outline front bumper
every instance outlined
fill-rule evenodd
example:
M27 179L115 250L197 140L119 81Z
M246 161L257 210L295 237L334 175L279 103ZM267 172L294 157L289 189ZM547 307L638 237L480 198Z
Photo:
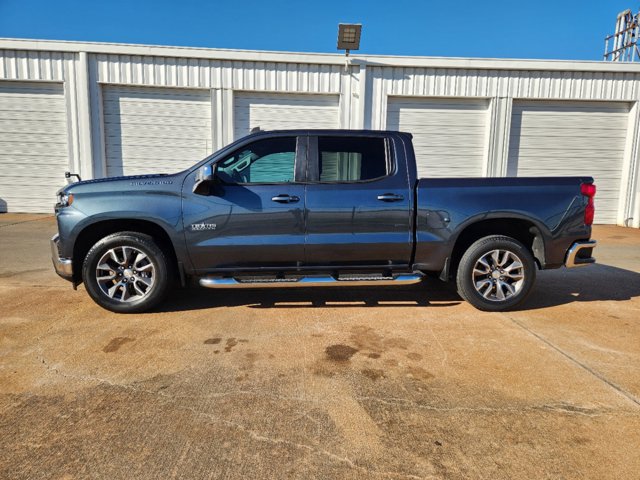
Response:
M73 272L72 259L67 258L63 258L59 256L59 235L57 234L52 237L50 242L52 255L52 259L55 271L58 275L67 280L72 281L73 276Z
M565 266L568 268L583 266L594 263L596 261L592 254L593 249L597 246L597 242L594 240L589 240L587 241L580 241L574 242L567 252L565 259Z

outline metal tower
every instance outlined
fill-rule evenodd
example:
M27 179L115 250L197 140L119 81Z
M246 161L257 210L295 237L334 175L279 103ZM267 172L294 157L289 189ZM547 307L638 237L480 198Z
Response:
M605 45L604 60L608 61L629 62L640 61L640 51L638 48L638 40L640 36L640 12L634 15L630 9L628 9L618 14L616 24L615 33L605 38Z

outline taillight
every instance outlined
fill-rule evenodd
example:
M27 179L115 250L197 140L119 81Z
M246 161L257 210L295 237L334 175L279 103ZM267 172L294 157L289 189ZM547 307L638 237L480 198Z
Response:
M585 225L592 225L593 223L595 213L594 198L596 191L596 186L593 184L581 184L581 194L587 197L588 200L585 209L584 217L584 221Z

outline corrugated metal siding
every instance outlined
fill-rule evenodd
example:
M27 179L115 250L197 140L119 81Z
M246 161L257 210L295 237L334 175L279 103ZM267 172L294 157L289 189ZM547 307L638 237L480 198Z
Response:
M638 97L638 83L640 74L607 72L555 72L533 71L487 70L412 68L370 67L375 80L383 83L382 91L389 95L434 96L518 97L527 98L567 98L583 99L588 98L596 100L625 100Z
M409 97L389 97L387 128L394 130L407 131L412 133L419 175L425 177L478 177L483 175L487 149L488 101L469 99L440 99Z
M224 61L197 59L181 59L162 57L147 57L123 55L97 55L98 81L108 83L197 88L218 88L240 90L257 90L291 92L326 93L340 93L342 67L335 65L322 65L291 63Z
M303 128L339 128L339 97L334 95L284 94L266 94L238 92L235 96L234 103L234 138L237 139L248 134L252 128L259 127L264 130L273 130Z
M476 69L368 66L367 75L373 82L372 88L380 95L439 96L464 96L608 100L630 100L639 98L640 73L596 72L571 71L483 70ZM353 65L350 75L344 75L344 66L307 63L284 63L253 61L237 61L131 55L98 54L90 56L96 60L97 81L105 83L202 88L226 88L240 90L254 90L322 93L340 93L342 80L352 75L357 77L358 67ZM77 54L59 52L11 50L0 50L0 79L45 80L61 81L65 79L64 61L75 61ZM382 99L373 97L373 104Z
M64 173L69 167L67 128L65 102L62 84L48 84L9 82L0 82L0 212L8 211L21 212L52 212L56 191L66 184Z
M209 92L180 89L137 87L105 87L103 92L105 137L108 176L130 175L150 173L171 173L187 168L211 153L211 106Z
M557 176L586 174L594 176L597 187L596 223L616 223L617 219L629 113L629 104L596 102L517 102L513 108L509 157L509 176Z
M0 79L15 80L44 81L65 81L65 61L73 61L76 55L65 53L55 52L51 52L4 50L0 50Z

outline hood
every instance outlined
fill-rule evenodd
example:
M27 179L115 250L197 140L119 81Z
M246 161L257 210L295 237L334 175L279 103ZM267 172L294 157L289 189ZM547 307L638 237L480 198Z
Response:
M157 174L126 176L104 178L81 181L69 184L60 189L59 193L76 193L89 192L112 191L126 191L143 189L149 187L161 188L164 185L168 186L175 185L180 183L185 172L181 172L177 174Z

